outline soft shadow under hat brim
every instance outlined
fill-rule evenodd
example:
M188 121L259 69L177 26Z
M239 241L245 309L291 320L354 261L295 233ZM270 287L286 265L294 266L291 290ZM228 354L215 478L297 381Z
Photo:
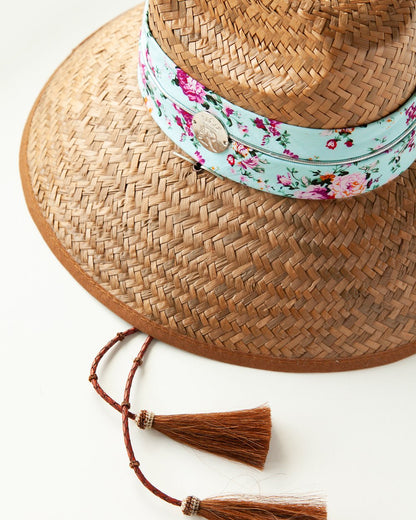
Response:
M26 125L21 150L21 175L27 203L39 230L58 259L89 292L132 325L169 344L211 358L242 365L275 370L304 371L328 371L361 368L387 363L416 353L415 180L414 166L386 185L370 193L348 199L324 201L297 200L270 195L204 172L196 173L190 164L172 153L179 151L148 114L137 84L138 42L143 6L137 7L118 17L85 40L54 73L37 100Z

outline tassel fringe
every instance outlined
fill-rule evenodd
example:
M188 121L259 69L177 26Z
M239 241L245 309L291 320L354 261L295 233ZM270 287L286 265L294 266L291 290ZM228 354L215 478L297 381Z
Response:
M290 499L269 498L257 501L237 498L231 499L213 498L200 501L195 497L188 497L182 503L181 509L185 515L189 516L196 515L201 516L209 520L327 520L326 505L319 501L307 503L305 501L290 503Z
M262 406L252 409L220 413L165 415L155 415L145 410L136 416L136 421L139 427L143 429L149 426L149 421L154 429L176 441L186 444L192 447L229 458L262 469L265 463L269 447L271 432L271 415L269 406Z

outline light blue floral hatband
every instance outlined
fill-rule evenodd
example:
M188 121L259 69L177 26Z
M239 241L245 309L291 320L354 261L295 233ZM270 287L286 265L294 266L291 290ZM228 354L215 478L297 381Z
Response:
M416 119L416 93L401 108L390 115L372 123L354 128L328 129L305 128L287 124L264 117L235 105L207 88L178 67L162 50L150 32L146 11L144 16L140 43L139 84L148 109L155 121L171 140L205 169L215 174L251 187L283 196L305 199L329 199L349 197L372 190L392 180L408 168L416 159L415 135ZM226 150L219 153L209 151L197 138L192 126L193 116L200 111L207 111L218 119L228 131L230 144Z

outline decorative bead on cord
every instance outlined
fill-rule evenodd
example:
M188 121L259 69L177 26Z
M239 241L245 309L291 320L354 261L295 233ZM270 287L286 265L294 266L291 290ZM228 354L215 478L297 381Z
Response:
M136 414L136 422L139 428L144 430L145 429L150 429L153 427L154 417L155 419L155 414L146 410L142 410L137 416Z
M194 496L189 496L184 500L182 501L181 505L181 509L184 515L188 516L192 516L197 515L200 508L201 501L196 497Z

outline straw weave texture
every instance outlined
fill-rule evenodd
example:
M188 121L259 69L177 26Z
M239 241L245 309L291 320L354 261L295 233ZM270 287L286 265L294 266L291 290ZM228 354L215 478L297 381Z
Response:
M282 198L217 178L206 172L196 173L189 164L173 155L174 145L159 129L145 109L136 81L137 45L142 8L136 8L117 18L86 40L59 68L40 95L28 123L22 149L22 177L28 203L35 220L54 252L89 291L135 326L178 347L226 361L265 368L292 370L333 370L378 364L416 351L416 278L415 173L412 168L393 182L363 196L335 201L310 201Z
M176 64L212 90L238 105L255 111L265 116L295 125L322 128L337 128L369 123L391 113L410 97L416 86L415 38L416 34L416 7L413 0L153 0L150 5L150 26L160 45Z

